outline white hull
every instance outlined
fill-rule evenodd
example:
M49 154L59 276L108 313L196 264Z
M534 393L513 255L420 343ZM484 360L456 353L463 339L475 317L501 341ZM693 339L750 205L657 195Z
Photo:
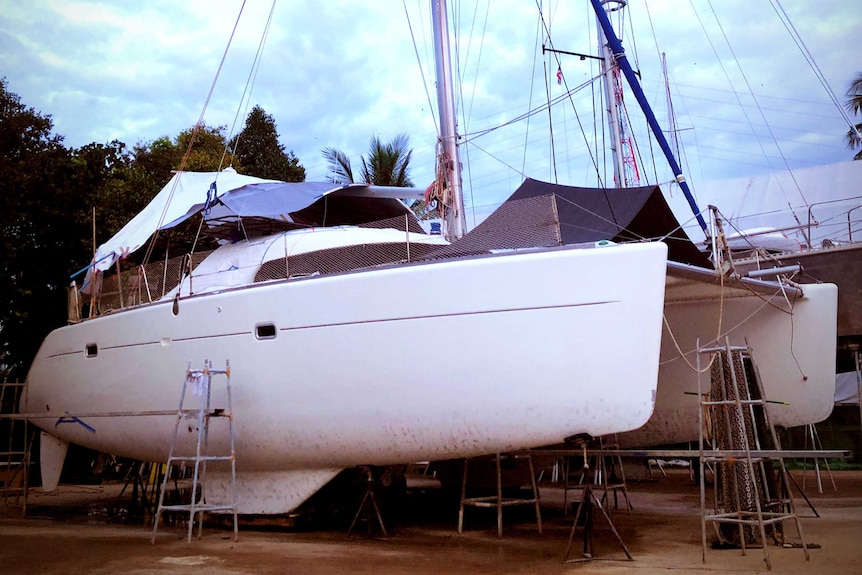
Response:
M709 285L704 290L712 295L706 299L675 293L669 277L668 299L665 306L666 325L663 333L658 392L655 411L647 424L638 430L620 435L619 442L624 447L656 446L697 440L699 436L698 419L698 379L693 367L697 360L696 348L699 340L701 347L724 345L726 335L734 346L750 345L760 374L770 420L774 425L787 428L820 422L830 415L834 402L837 310L837 287L832 284L813 284L803 286L804 297L795 300L791 308L780 290L771 295L750 293L746 295L727 293L725 298L717 297L718 289ZM708 371L702 375L703 389L709 390L710 376ZM701 357L701 370L709 363L709 355Z
M317 470L322 481L340 468L363 464L386 464L477 455L557 443L573 434L603 435L638 428L652 415L658 367L666 267L666 246L659 243L592 249L557 249L406 266L278 282L182 298L175 316L170 302L155 303L58 329L45 340L28 376L28 402L21 411L48 415L34 422L59 438L113 454L153 461L165 461L174 426L174 416L82 418L95 432L77 423L55 423L62 414L176 409L187 363L231 361L239 476L245 472ZM275 324L275 339L257 339L255 325ZM98 344L96 357L86 357L87 345ZM197 434L184 430L188 442Z

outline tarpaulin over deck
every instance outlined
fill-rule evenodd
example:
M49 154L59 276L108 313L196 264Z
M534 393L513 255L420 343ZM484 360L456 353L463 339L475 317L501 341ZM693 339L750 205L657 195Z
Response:
M97 270L108 270L118 259L140 249L156 231L174 227L206 208L211 210L207 217L211 231L217 232L218 228L238 219L260 219L293 224L299 227L363 224L399 216L410 218L411 231L422 231L409 209L396 198L379 196L381 188L370 187L365 184L342 185L329 182L305 182L291 183L245 176L229 169L219 172L177 172L148 205L109 240L98 248L94 261ZM413 188L404 188L405 195L396 197L409 197ZM250 223L243 228L247 231L251 228ZM214 193L209 193L214 183Z
M490 250L556 246L609 240L615 242L649 241L662 240L669 246L669 260L712 269L706 256L699 251L679 225L658 186L616 189L586 188L559 185L527 179L504 203L473 230L451 246L438 252L466 253L479 253Z

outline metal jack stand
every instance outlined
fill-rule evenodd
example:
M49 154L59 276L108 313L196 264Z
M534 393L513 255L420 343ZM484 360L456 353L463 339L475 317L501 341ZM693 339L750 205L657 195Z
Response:
M594 559L593 526L594 508L601 512L626 555L628 561L634 560L615 527L601 500L593 491L592 487L594 479L591 475L587 455L586 443L582 443L585 481L582 493L575 512L575 516L567 545L564 561L568 563L575 562L589 561ZM569 559L571 548L575 533L582 510L584 511L583 520L584 531L583 552L583 558L577 559Z
M388 539L388 535L374 494L374 476L371 467L362 467L361 469L366 473L366 491L363 497L356 514L346 534L346 538L349 538L362 512L366 511L368 518L368 528L367 535L371 536L373 526L371 512L373 511L376 517L384 539ZM370 509L366 509L370 503Z

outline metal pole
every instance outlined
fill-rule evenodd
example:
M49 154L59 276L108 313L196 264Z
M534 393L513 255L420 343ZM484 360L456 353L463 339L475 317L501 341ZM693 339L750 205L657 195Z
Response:
M603 84L606 101L606 111L608 119L608 125L610 133L611 153L614 171L614 179L615 187L625 187L628 183L623 163L622 129L616 93L616 85L614 57L610 49L606 36L599 25L597 29L599 49L602 56L601 67L603 74Z
M857 349L855 356L857 388L857 402L860 413L860 432L862 432L862 353Z
M455 111L454 86L451 69L451 60L448 30L447 5L446 0L432 0L431 4L437 83L437 99L441 122L439 139L444 152L443 157L445 162L444 173L448 175L450 194L450 200L446 214L446 238L450 241L456 240L464 235L466 227L462 189L461 166L458 149L457 123Z

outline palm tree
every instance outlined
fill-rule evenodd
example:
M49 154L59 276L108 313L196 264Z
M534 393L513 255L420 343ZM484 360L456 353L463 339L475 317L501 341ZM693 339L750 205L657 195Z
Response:
M862 113L862 73L859 73L851 83L846 93L847 97L845 104L848 110L855 115ZM862 141L860 137L860 132L862 132L862 123L856 124L855 129L849 129L846 135L847 146L852 150L858 147L862 148ZM854 156L854 160L862 160L862 149Z
M326 147L322 150L322 154L328 161L330 170L327 179L332 182L340 184L355 183L349 158L344 152L330 147Z
M405 187L412 187L413 184L409 177L409 163L412 156L412 150L408 149L410 139L404 134L399 134L390 143L383 143L378 136L373 136L370 141L368 160L362 155L361 181L368 184ZM329 170L328 179L334 183L355 183L355 179L349 158L344 152L330 147L322 149L322 154L329 164Z

